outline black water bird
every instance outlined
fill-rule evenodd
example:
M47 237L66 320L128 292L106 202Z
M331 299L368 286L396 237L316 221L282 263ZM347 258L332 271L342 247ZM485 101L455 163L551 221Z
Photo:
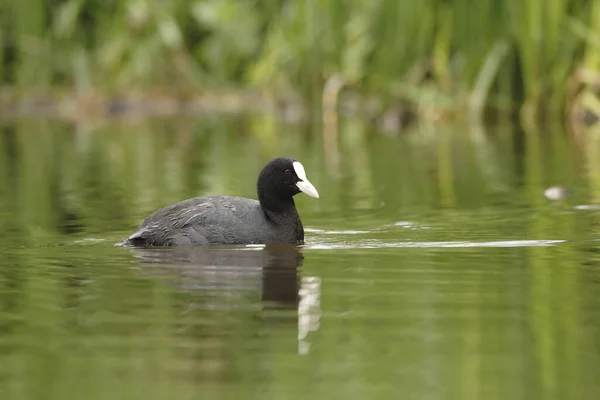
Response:
M172 246L222 244L255 244L304 243L304 229L295 206L293 196L301 192L318 199L319 193L306 177L305 169L299 161L289 158L274 158L260 172L257 183L258 200L232 196L203 196L189 199L155 211L125 240L121 244L139 246Z

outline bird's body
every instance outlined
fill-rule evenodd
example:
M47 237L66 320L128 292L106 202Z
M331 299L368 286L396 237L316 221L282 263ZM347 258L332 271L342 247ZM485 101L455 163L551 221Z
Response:
M232 196L204 196L188 199L157 210L144 220L137 230L133 232L124 243L132 245L157 246L169 246L223 244L302 243L304 239L304 230L294 203L293 196L301 191L318 198L318 193L306 178L302 165L295 160L279 158L273 160L262 170L257 183L258 200Z
M278 218L274 216L271 220L261 207L259 201L245 198L229 196L204 196L190 199L165 207L151 214L129 238L132 244L157 245L225 244L289 243L295 243L304 241L304 231L300 220L294 221L294 218ZM290 214L297 216L297 212Z

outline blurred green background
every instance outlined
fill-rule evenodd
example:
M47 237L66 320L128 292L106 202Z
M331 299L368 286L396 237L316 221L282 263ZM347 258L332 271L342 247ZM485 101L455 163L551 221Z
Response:
M195 119L148 119L135 123L72 123L33 117L4 122L0 131L0 400L56 399L395 399L400 391L404 400L596 400L600 393L600 256L598 254L599 186L596 172L598 139L590 138L583 147L560 128L524 132L510 125L479 130L473 126L413 126L397 138L376 130L362 118L344 119L338 136L339 172L330 167L319 127L282 123L268 117L219 115ZM302 309L268 310L262 302L261 257L248 267L243 255L211 264L113 246L157 208L198 194L227 194L255 198L256 172L275 154L292 154L302 161L321 199L296 196L308 243L302 247L303 265L289 269L301 287L303 278L319 279L318 325L304 339L310 345L307 353L299 353ZM544 197L544 189L559 182L572 190L573 196L555 205Z
M198 0L194 1L118 0L1 0L0 5L1 78L4 90L4 107L16 98L47 95L58 96L78 94L72 112L84 112L81 100L107 96L135 94L144 98L206 96L210 93L237 93L249 89L269 98L317 109L327 94L343 87L353 111L380 114L387 112L437 120L449 116L480 118L487 109L509 116L522 111L527 120L560 116L582 109L600 110L595 94L600 60L600 0ZM252 105L254 98L241 98L241 107Z
M598 225L600 218L600 0L120 0L0 0L0 399L171 399L287 398L402 399L597 399L600 392L600 343ZM261 268L269 267L258 257L253 275L235 265L212 269L191 261L186 265L147 265L136 251L115 246L153 210L189 197L210 194L255 197L256 175L269 159L284 154L301 160L322 198L296 197L307 239L297 277L319 281L319 322L308 336L310 351L300 355L301 308L274 313L261 308ZM572 194L561 202L548 201L543 191L554 184L566 187ZM230 303L255 307L216 311L212 306ZM238 289L249 281L255 283L247 292ZM202 281L202 272L219 279Z

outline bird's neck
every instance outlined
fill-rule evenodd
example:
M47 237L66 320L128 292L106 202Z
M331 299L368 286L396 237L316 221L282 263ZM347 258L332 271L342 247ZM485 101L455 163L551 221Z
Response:
M303 243L304 239L304 231L302 223L292 200L288 205L284 207L279 202L279 206L276 211L263 206L263 211L266 217L279 231L281 235L280 239L284 242L288 242Z
M264 195L259 194L259 201L263 209L271 213L278 214L293 214L297 215L297 211L295 207L295 203L293 197L288 197L284 198Z

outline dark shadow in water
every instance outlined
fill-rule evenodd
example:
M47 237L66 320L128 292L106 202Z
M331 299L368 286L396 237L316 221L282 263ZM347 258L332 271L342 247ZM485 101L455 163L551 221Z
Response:
M296 245L268 245L263 247L213 246L159 248L132 248L135 255L141 259L139 267L146 273L195 296L203 298L201 307L212 309L298 309L300 286L298 272L304 258Z
M140 261L137 265L145 274L174 287L190 295L193 302L188 307L205 310L237 310L248 311L285 310L283 315L279 312L261 313L257 319L255 313L247 313L255 322L259 320L263 330L266 322L287 325L292 322L296 325L298 350L299 354L307 354L311 345L306 335L317 330L320 324L320 293L321 287L319 277L300 277L299 270L304 258L296 245L267 245L254 247L240 246L213 246L158 248L131 248ZM234 331L248 332L249 327L245 325L244 329ZM238 322L246 319L237 317Z

